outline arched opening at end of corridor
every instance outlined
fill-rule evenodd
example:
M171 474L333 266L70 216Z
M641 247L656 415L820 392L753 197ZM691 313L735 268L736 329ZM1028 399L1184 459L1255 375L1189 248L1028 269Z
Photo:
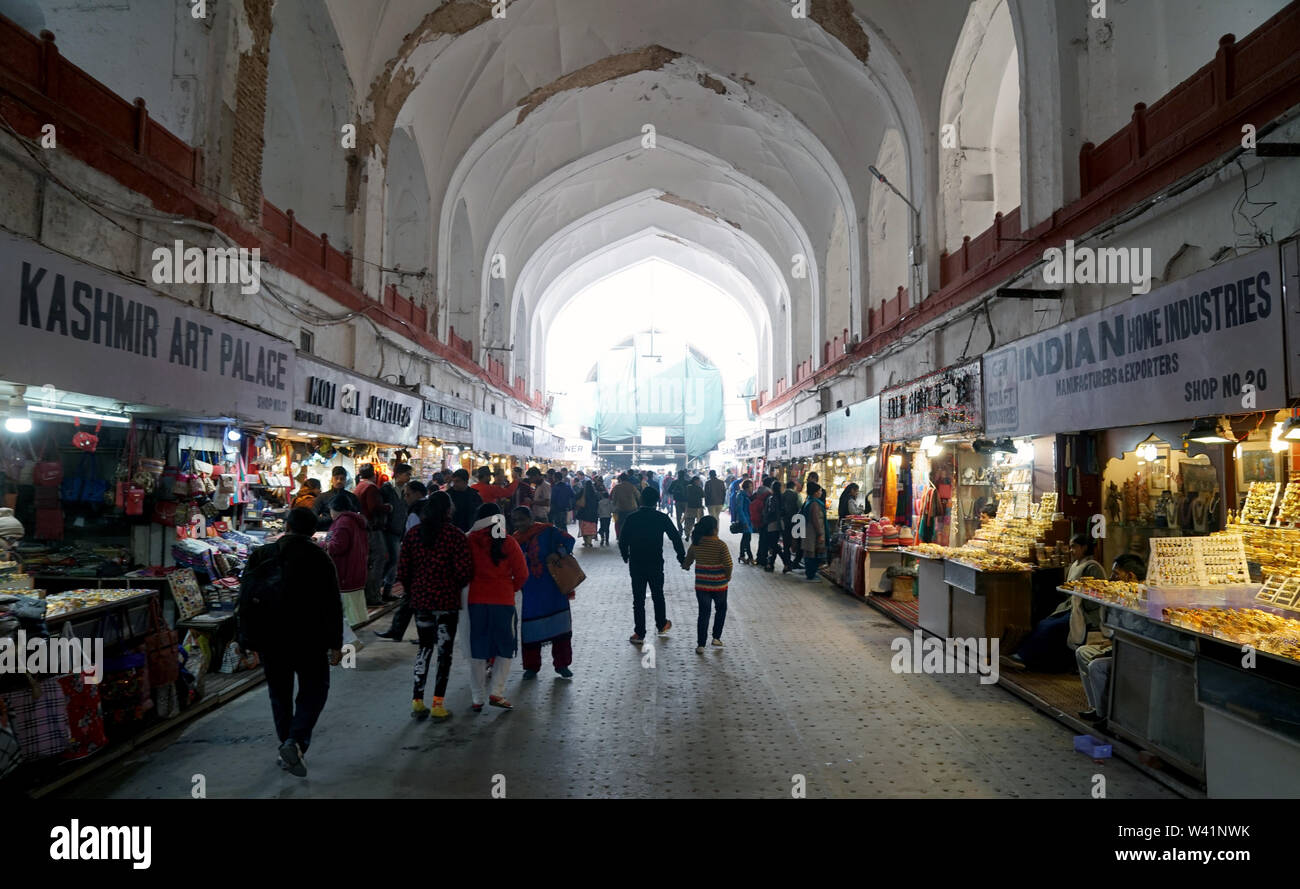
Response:
M543 344L548 394L554 397L551 421L560 433L577 437L589 430L596 455L619 467L683 468L690 462L702 459L750 418L749 402L753 397L765 320L717 285L674 264L655 257L621 269L569 296L547 327Z

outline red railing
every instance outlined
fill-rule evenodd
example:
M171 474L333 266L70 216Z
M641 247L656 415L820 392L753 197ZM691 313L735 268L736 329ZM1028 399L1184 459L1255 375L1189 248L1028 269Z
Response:
M264 258L351 310L364 311L378 323L414 341L435 356L454 363L486 380L489 372L477 365L469 341L441 342L427 331L428 311L390 288L376 301L352 283L353 259L351 251L340 251L329 243L328 235L314 233L296 221L292 210L280 210L263 198L257 226L252 226L203 190L203 154L152 120L142 98L130 103L61 56L52 33L43 30L39 38L0 15L0 112L20 134L31 139L39 138L43 124L56 124L61 149L152 201L159 210L211 223L242 246L262 248ZM503 389L523 403L538 410L544 405L540 395L517 383Z
M918 306L906 308L903 293L868 315L868 335L851 353L854 359L865 358L987 292L1041 258L1045 249L1084 234L1240 145L1245 123L1260 127L1284 114L1300 100L1300 3L1292 2L1238 43L1231 34L1222 36L1215 59L1148 107L1139 103L1129 124L1098 146L1086 143L1079 153L1081 196L1034 226L1024 228L1019 207L995 217L993 225L975 237L964 237L960 250L939 257L939 289ZM831 376L820 373L784 393L778 390L763 408L770 408L792 397L797 390Z
M449 327L447 344L453 351L466 357L472 360L474 356L474 352L472 342L456 335L454 326Z

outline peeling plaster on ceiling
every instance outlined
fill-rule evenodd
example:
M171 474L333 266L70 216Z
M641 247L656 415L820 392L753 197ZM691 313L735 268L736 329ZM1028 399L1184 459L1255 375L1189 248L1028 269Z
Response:
M522 124L528 115L549 98L563 92L593 86L637 72L659 70L682 54L657 45L652 45L628 52L606 57L583 67L534 90L518 102L520 109L515 125Z

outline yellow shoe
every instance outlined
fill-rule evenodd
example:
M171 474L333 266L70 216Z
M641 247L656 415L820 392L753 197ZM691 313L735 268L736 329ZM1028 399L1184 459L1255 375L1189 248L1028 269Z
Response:
M435 697L429 712L431 716L437 719L446 719L452 715L450 711L446 709L442 698Z
M412 718L423 720L428 717L430 712L423 700L418 699L412 701L411 714Z

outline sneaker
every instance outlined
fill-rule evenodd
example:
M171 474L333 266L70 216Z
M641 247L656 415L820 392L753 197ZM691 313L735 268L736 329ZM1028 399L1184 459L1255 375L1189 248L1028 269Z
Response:
M791 573L794 570L792 565L784 565L782 573L785 574Z
M573 677L573 672L567 667L556 668L556 672L561 678L570 679Z
M307 772L302 751L295 742L290 739L281 744L279 751L280 758L285 764L285 769L297 777L305 777Z
M441 720L449 717L453 714L442 704L438 703L430 707L429 714L435 719Z
M471 708L474 713L479 713L483 710L484 704L476 702L471 704Z
M703 654L706 650L703 645L698 645L695 649L696 654Z
M723 647L723 643L719 638L714 638L711 644L715 647Z
M412 701L411 714L412 718L420 720L428 718L430 710L422 699L417 699Z
M509 700L503 697L495 695L489 695L489 704L492 706L507 710L513 709L513 706Z
M673 625L671 620L667 620L662 628L658 629L658 635L662 636L666 636Z
M531 670L524 670L522 678L524 680L533 680L538 677L538 671L529 669Z
M1093 709L1090 709L1085 711L1079 711L1078 716L1083 720L1092 723L1098 723L1102 721L1103 717Z
M373 635L378 638L396 642L401 641L400 637L392 636L390 631L375 631Z
M644 637L640 636L635 633L629 637L629 642L634 645L640 645L644 643Z
M802 578L804 582L813 583L820 583L822 579L818 576L809 577L805 576Z

